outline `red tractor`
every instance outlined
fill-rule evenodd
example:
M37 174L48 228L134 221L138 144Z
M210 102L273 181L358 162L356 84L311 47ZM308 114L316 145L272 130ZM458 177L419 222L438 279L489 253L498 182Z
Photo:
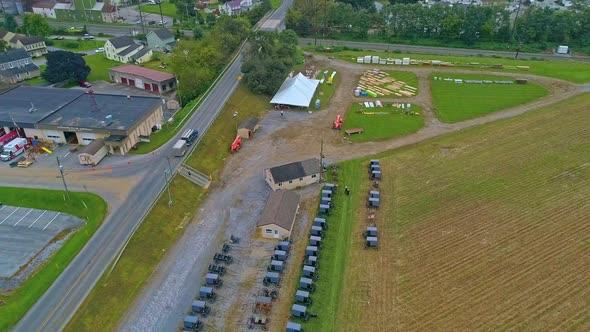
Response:
M242 139L240 135L237 135L230 147L230 153L233 153L238 151L241 147L242 143Z
M333 129L337 129L339 130L341 129L343 124L343 120L340 114L339 114L336 119L333 123Z

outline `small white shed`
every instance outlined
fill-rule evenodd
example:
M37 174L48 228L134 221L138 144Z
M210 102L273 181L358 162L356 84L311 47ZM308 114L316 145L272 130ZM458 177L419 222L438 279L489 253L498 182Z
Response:
M559 46L558 47L556 51L557 54L568 54L569 52L569 48L570 47L561 45Z
M90 165L95 166L106 156L108 152L108 148L105 144L103 138L96 139L88 145L84 147L78 155L79 160L80 164L85 165Z

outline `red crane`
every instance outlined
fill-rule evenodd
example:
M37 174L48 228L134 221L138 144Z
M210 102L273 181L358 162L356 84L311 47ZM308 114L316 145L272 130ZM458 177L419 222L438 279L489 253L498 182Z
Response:
M233 153L238 151L241 147L242 143L242 139L240 135L237 135L230 147L230 153Z
M340 114L338 114L336 119L333 123L333 129L337 129L340 130L343 124L343 120Z

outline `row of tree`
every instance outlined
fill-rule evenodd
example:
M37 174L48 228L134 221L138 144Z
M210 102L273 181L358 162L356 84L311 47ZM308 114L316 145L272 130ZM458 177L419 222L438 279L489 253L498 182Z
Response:
M291 69L296 63L298 54L297 45L298 40L297 35L293 30L285 30L280 33L258 31L252 34L243 56L242 71L244 75L243 79L250 91L263 94L275 94Z
M522 9L517 19L502 5L482 6L450 6L442 4L435 4L429 7L418 4L406 4L396 0L394 4L387 4L377 13L373 4L363 0L342 0L338 2L325 2L309 0L295 0L294 7L288 11L286 22L287 28L295 30L299 36L321 35L332 38L347 36L359 39L366 38L368 34L380 35L392 41L401 40L431 39L444 42L459 41L469 45L480 42L555 43L568 43L583 47L590 46L590 8L582 7L572 10L554 10L532 6Z
M192 100L206 91L209 86L219 74L237 49L249 34L250 24L247 19L242 17L232 18L228 16L224 16L219 18L210 33L203 36L201 40L193 41L180 41L176 48L171 54L171 66L173 71L180 83L177 91L183 100Z
M50 35L52 30L47 21L46 18L39 14L27 14L23 16L23 24L19 27L14 16L10 14L5 14L3 23L0 23L0 30L5 30L13 32L21 33L26 35L46 37L46 36Z

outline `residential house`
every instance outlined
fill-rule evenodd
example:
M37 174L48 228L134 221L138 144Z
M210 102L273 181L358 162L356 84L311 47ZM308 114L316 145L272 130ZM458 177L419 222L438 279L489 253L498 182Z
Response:
M33 13L42 15L43 16L47 18L57 19L55 12L54 8L55 4L54 2L46 1L41 1L34 3L32 6Z
M32 57L36 57L41 56L47 53L47 48L44 39L41 37L33 36L29 37L11 32L7 31L0 31L0 38L7 42L8 46L12 48L19 49L23 49L29 53Z
M57 3L54 7L56 18L64 21L81 22L103 22L103 9L107 3L105 2L94 0L63 0L63 2Z
M293 189L315 183L319 183L321 169L319 160L315 158L296 162L267 169L264 170L265 180L273 190L286 189Z
M150 49L141 44L136 43L130 36L121 36L108 40L105 44L105 57L112 60L124 63L143 63L149 61L153 53Z
M12 84L31 78L40 76L40 70L33 62L29 53L22 49L16 49L0 53L0 81Z
M117 8L115 5L109 4L105 4L102 9L102 21L106 23L112 23L117 21Z
M219 6L219 13L233 16L249 10L254 6L252 0L233 0L225 3Z
M14 15L19 15L24 14L24 5L25 1L23 0L4 0L0 1L0 12L1 12Z
M138 66L134 65L124 65L108 69L111 81L136 87L143 90L152 91L158 93L164 93L172 90L176 88L176 78L171 74L164 72Z
M155 30L151 31L146 35L148 47L154 50L159 50L161 51L166 50L170 51L171 49L175 47L176 43L175 36L173 32L165 28Z
M284 190L280 190L271 192L268 198L262 215L257 224L257 229L262 237L281 239L290 236L296 218L299 211L300 204L299 206L300 199L298 195L290 191Z

